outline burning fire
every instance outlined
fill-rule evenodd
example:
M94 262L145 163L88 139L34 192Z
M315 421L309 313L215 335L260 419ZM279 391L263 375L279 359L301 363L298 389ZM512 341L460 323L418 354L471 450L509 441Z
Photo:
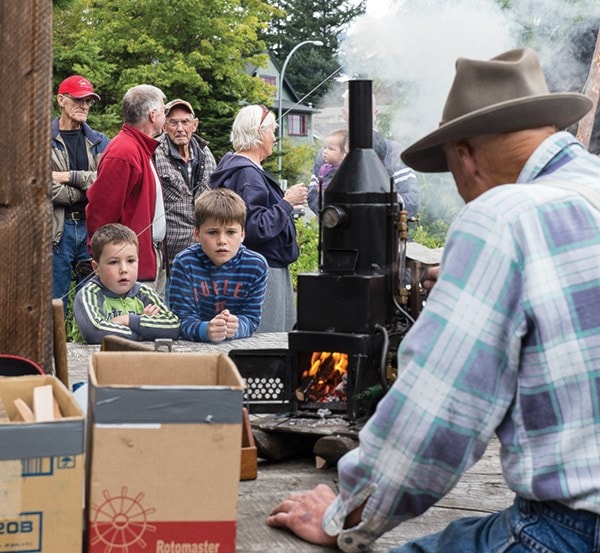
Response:
M298 399L302 401L323 402L344 401L347 399L346 394L346 386L348 363L348 354L337 352L313 352L311 360L311 364L310 368L304 371L302 375L301 385L296 392Z

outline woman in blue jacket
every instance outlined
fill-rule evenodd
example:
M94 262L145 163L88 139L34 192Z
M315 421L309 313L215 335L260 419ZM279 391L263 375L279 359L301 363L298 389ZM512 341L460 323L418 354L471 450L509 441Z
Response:
M275 179L262 168L261 162L272 154L277 124L274 114L262 105L250 105L241 109L234 121L231 136L234 153L226 153L211 176L212 188L224 187L233 190L244 199L247 209L247 217L245 229L245 245L264 256L269 266L269 274L261 322L257 332L286 332L292 329L296 320L296 311L289 267L297 258L299 253L292 213L294 206L306 205L307 188L299 183L283 191Z

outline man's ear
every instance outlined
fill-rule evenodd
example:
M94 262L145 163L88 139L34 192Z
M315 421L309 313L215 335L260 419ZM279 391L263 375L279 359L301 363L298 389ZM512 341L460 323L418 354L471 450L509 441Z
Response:
M471 176L475 176L477 172L477 166L475 162L474 153L474 148L468 141L462 141L455 144L455 149L458 159L462 166L463 170L467 175Z
M157 120L158 116L158 110L151 110L148 115L149 118L152 123L153 123Z
M245 231L244 227L242 227L241 232L241 242L243 242L245 238Z

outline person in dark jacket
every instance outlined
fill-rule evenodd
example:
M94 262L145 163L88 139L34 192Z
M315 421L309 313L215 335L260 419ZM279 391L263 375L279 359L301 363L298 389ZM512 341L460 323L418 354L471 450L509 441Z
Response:
M299 252L292 212L295 206L306 205L307 188L299 183L283 191L275 179L262 168L261 162L272 154L275 137L276 122L274 114L262 105L248 105L241 109L234 121L231 136L234 153L227 153L218 165L210 180L212 188L226 187L242 196L247 208L247 218L245 228L245 245L264 256L269 266L269 273L262 317L257 332L286 332L292 329L296 320L296 311L289 267L298 257Z
M53 298L62 299L66 315L67 299L74 268L77 282L81 282L84 275L76 268L84 263L89 264L90 257L87 247L88 236L85 222L86 192L95 180L100 156L110 141L107 136L91 128L86 122L92 105L101 98L95 93L92 83L82 75L74 75L65 79L60 83L57 94L57 101L61 114L52 121L51 149L53 222Z

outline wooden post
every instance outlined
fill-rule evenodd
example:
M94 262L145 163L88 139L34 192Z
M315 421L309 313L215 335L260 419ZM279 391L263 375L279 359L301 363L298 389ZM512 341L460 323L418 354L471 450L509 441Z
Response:
M593 130L596 113L600 95L600 28L597 32L596 46L592 58L588 76L583 93L591 99L593 103L593 107L579 123L577 131L577 138L583 143L586 148L589 148L590 141Z
M52 372L51 263L51 243L50 160L51 81L52 71L52 0L1 0L0 5L0 52L0 92L3 127L0 137L0 310L0 353L20 355L36 361L48 373Z

